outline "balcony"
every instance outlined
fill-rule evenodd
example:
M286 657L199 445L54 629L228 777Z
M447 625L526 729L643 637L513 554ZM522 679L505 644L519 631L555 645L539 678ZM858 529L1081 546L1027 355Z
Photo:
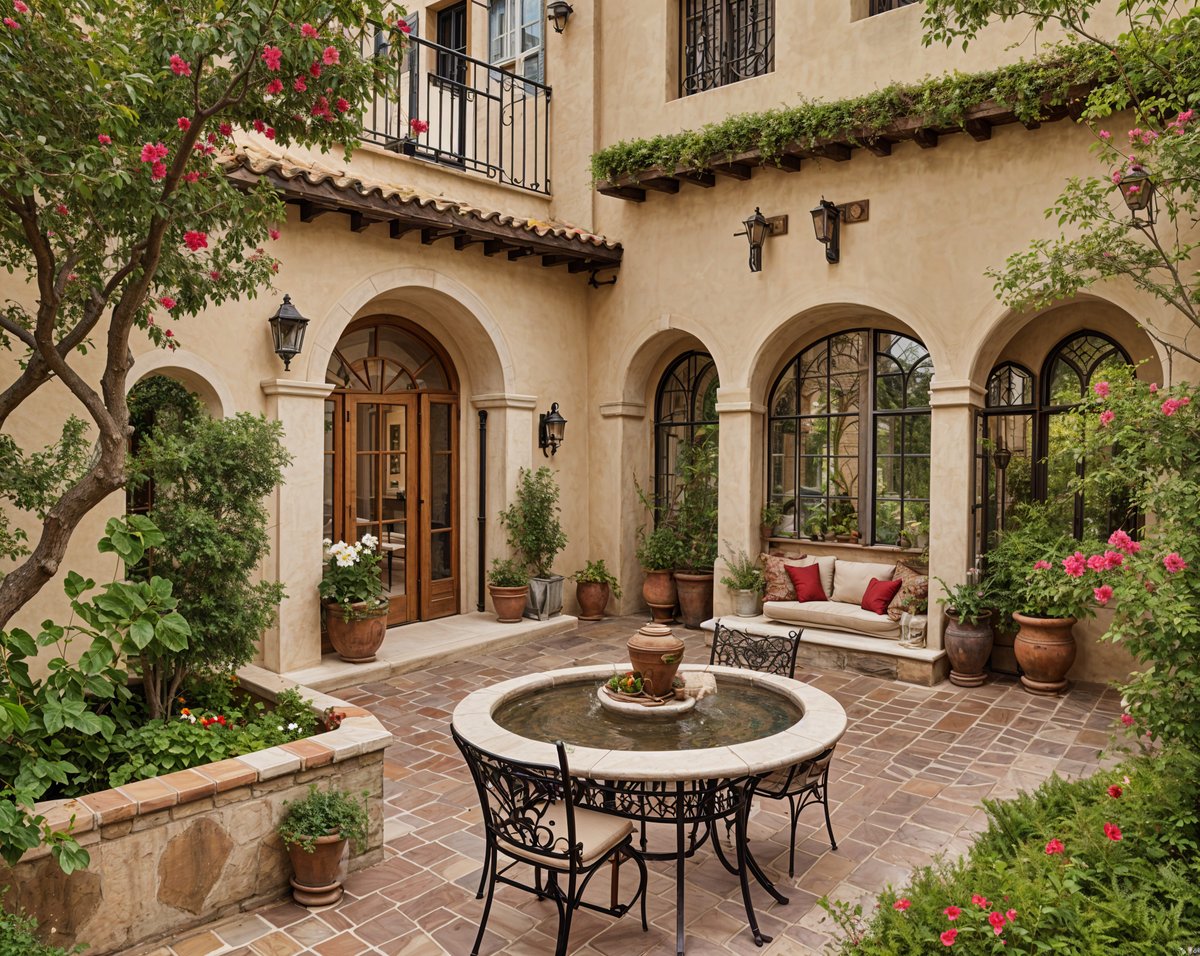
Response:
M549 157L550 87L424 39L408 37L408 47L398 67L397 84L386 96L377 97L364 116L362 140L403 154L483 176L493 181L544 194L550 194ZM385 51L381 35L374 40L363 38L363 55L375 55Z

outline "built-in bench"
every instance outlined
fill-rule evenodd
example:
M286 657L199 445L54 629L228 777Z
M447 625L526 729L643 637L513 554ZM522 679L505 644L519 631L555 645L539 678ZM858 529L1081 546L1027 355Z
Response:
M802 631L796 668L812 667L834 670L852 670L863 674L930 686L948 678L949 660L944 649L906 647L895 641L861 635L779 623L759 615L751 618L729 616L721 618L723 626L744 631L750 634L785 636L794 629ZM701 628L708 633L706 643L710 644L716 618L702 622Z

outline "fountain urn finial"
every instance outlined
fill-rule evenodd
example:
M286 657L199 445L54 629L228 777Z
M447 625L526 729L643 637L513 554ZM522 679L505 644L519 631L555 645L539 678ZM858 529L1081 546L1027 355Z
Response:
M683 657L685 643L672 632L670 628L663 624L649 623L641 628L627 643L629 658L633 670L642 673L644 691L648 694L659 697L670 697L673 693L672 684Z

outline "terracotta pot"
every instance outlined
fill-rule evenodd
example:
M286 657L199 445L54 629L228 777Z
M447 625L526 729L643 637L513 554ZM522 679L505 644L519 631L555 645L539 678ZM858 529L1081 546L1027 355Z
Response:
M713 573L695 573L675 571L675 579L678 592L681 620L688 629L699 629L702 622L713 617Z
M949 676L950 681L959 686L973 687L982 685L986 679L986 667L993 647L994 637L990 611L975 624L964 624L957 616L947 612L947 624L943 634L944 646L950 661L951 668Z
M609 584L604 582L577 582L577 599L580 609L579 620L595 621L603 618L605 609L609 600L611 588Z
M522 620L526 606L529 590L528 586L516 587L504 587L488 584L489 590L499 623L517 623Z
M765 539L768 539L772 537L774 533L774 526L764 523L760 525L760 536Z
M295 902L304 906L323 906L335 903L342 897L343 892L339 877L341 859L347 841L337 833L316 838L316 844L313 853L306 852L300 845L292 844L287 846L294 874L290 881Z
M1072 630L1076 618L1040 618L1014 613L1013 618L1020 626L1014 642L1014 651L1018 664L1022 670L1021 682L1028 692L1040 695L1055 695L1067 690L1068 682L1065 677L1076 657L1076 645Z
M375 607L364 601L349 606L348 613L341 605L333 603L327 604L327 629L330 642L340 658L348 662L359 663L373 661L384 639L386 628L386 621L389 609L387 603Z
M652 623L642 627L626 644L632 669L642 675L644 692L659 697L668 696L671 692L673 680L681 663L685 647L684 642L672 633L668 626Z
M654 623L670 623L674 621L674 611L677 601L677 589L671 570L647 570L643 588L643 598L652 611Z

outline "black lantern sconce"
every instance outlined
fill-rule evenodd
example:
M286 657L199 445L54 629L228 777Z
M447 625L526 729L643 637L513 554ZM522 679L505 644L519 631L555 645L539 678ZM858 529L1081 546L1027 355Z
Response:
M743 222L744 231L733 234L737 236L746 235L749 245L749 264L751 272L760 272L762 268L762 249L766 239L771 236L786 234L788 222L786 215L770 217L765 217L757 206L754 214Z
M1147 170L1139 164L1133 164L1123 176L1119 186L1123 199L1133 216L1133 226L1141 228L1153 225L1155 221L1155 205L1154 201L1155 185ZM1139 217L1139 212L1145 212L1146 218Z
M269 318L275 353L284 361L285 371L290 370L290 360L302 352L305 330L309 320L301 315L291 302L290 295L285 295L276 313Z
M572 5L564 0L555 0L547 4L548 18L557 34L562 34L568 22L574 11Z
M545 458L556 454L558 448L564 439L565 427L568 421L559 414L559 405L555 402L548 413L539 414L539 446L543 451Z
M827 263L834 264L840 262L840 232L842 224L849 224L866 221L869 217L869 201L863 200L838 205L822 197L819 205L811 210L815 234L818 241L824 245Z

